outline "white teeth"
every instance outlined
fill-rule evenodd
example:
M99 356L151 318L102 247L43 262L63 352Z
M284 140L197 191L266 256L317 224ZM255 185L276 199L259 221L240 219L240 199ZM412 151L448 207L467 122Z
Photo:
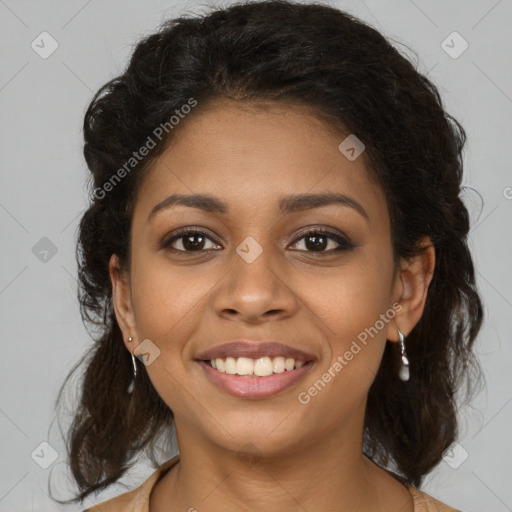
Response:
M289 371L293 370L294 368L295 362L293 358L287 358L285 361L285 369Z
M254 360L250 358L244 357L240 357L237 359L236 366L236 373L239 375L249 375L253 374L254 370Z
M236 360L232 357L228 357L226 358L225 367L225 372L229 374L236 374Z
M280 373L284 372L285 368L285 358L283 357L275 357L273 361L273 372L276 373Z
M257 359L254 365L254 375L263 377L271 375L273 372L273 365L272 360L268 357L264 357Z
M246 376L253 376L264 377L272 375L274 373L281 373L285 371L291 371L295 369L299 369L307 363L304 361L296 360L292 358L285 358L280 356L273 358L266 356L256 359L245 357L233 358L235 357L218 358L210 361L211 366L221 372Z

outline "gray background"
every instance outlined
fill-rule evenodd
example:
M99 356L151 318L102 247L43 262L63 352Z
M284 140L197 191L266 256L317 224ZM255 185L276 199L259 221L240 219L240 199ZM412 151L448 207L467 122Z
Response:
M0 144L1 171L0 208L2 243L0 273L0 323L2 346L0 365L0 511L34 511L77 510L78 506L62 508L46 497L49 475L60 499L69 497L70 483L65 467L63 442L55 421L54 400L64 377L91 342L80 320L76 297L74 242L78 220L86 204L86 169L82 154L81 128L85 109L95 91L106 81L121 72L136 40L154 30L163 19L182 12L203 12L208 3L149 1L28 1L0 0L0 111L2 116ZM419 68L438 85L448 111L461 121L468 134L465 184L476 189L483 198L483 208L476 192L465 194L473 222L471 241L479 285L485 304L486 320L476 347L484 369L487 386L469 408L462 408L460 446L427 477L423 490L466 512L512 510L511 461L512 388L510 379L512 315L512 276L510 271L512 200L512 176L510 162L512 95L511 49L512 3L508 0L477 1L369 0L329 2L366 20L397 43L403 42L419 54ZM58 42L58 49L44 60L30 45L45 30ZM455 59L448 54L441 44L455 30L470 44L467 50ZM122 482L129 486L138 485L154 470L143 461ZM129 489L118 484L83 505L90 506ZM34 461L50 459L52 451L41 442L49 442L59 457L45 470ZM451 35L452 52L463 48Z

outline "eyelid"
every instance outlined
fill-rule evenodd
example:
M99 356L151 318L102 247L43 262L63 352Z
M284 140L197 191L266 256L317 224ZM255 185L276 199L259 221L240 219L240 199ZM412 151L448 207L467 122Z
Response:
M328 227L316 225L311 225L303 228L300 232L295 235L297 240L302 238L307 235L317 233L321 233L330 236L336 236L342 239L347 243L350 243L350 239L346 234L339 230L335 228Z
M356 245L350 240L348 236L336 229L316 226L308 228L296 235L295 241L291 245L295 245L307 236L317 234L324 236L336 242L339 247L335 249L326 251L318 251L317 255L330 255L338 252L350 250L356 248ZM301 251L303 250L297 252L315 253L317 251Z

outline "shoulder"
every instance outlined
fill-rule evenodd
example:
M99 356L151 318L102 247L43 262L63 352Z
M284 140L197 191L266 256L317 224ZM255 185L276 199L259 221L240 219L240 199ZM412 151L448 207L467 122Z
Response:
M128 509L128 507L132 505L133 500L139 495L140 495L140 491L143 486L141 486L136 489L132 491L123 494L96 505L83 511L84 512L121 512Z
M458 509L452 507L440 501L428 494L420 490L414 486L402 475L397 474L386 468L380 468L382 469L401 483L409 492L412 497L414 508L414 512L463 512Z
M414 506L414 512L461 512L460 510L452 507L438 500L426 493L421 491L413 486L407 483L407 486L413 498Z
M145 482L138 487L130 491L108 500L97 504L90 508L83 510L83 512L148 512L149 506L149 500L151 492L157 481L163 476L165 472L178 462L180 456L178 455L161 464L145 481Z

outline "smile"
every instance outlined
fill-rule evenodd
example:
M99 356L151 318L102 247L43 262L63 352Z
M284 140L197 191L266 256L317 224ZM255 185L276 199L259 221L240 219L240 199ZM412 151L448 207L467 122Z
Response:
M254 359L243 357L236 358L228 357L206 361L202 360L195 360L202 369L211 382L222 390L235 397L250 399L258 399L270 397L283 392L301 380L314 364L314 361L301 361L291 358L277 357L273 358L265 357Z

